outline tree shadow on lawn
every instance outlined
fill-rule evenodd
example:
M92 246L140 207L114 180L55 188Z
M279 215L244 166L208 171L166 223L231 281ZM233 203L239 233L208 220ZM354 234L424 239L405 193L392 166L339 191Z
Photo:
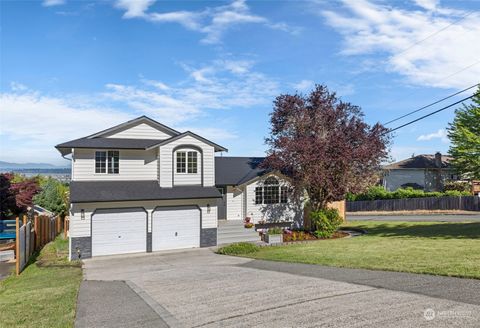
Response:
M388 237L424 237L431 238L454 239L471 239L480 238L480 222L472 222L470 223L444 223L422 224L413 224L409 223L401 224L385 224L371 225L355 224L355 227L365 229L369 236Z

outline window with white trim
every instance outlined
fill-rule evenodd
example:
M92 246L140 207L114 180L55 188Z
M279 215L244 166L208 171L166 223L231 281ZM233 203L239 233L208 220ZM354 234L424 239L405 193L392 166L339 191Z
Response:
M176 154L176 172L179 173L185 173L194 174L198 173L198 152L196 151L177 151Z
M186 173L186 152L182 151L178 151L176 154L176 172L179 173Z
M110 151L95 151L95 173L104 174L108 173L109 174L119 174L119 151L108 150Z
M187 154L188 172L193 174L197 173L198 160L197 159L197 152L195 151L189 151Z
M269 176L264 182L262 187L255 187L255 204L276 204L280 203L284 204L288 203L288 196L291 190L286 186L280 186L279 180L273 176Z

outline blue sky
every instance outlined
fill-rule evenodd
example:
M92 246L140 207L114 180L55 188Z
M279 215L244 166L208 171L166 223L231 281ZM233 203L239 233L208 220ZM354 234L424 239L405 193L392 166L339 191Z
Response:
M479 82L480 70L480 1L385 1L363 0L341 1L161 1L150 0L90 1L47 0L43 1L1 1L0 60L0 160L19 162L45 162L62 165L67 164L54 149L55 144L83 136L141 115L147 115L179 130L192 130L228 148L231 156L264 155L264 138L269 132L269 116L274 98L281 93L308 92L315 83L325 84L342 98L362 107L368 123L385 122L463 88ZM445 135L446 124L453 119L453 109L397 131L391 153L393 158L401 159L415 153L447 152L449 143ZM396 123L403 123L419 114Z

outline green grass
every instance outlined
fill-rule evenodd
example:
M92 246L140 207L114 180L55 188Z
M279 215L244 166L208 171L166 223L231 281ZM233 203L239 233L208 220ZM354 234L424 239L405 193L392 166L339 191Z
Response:
M235 243L219 248L217 251L218 254L233 255L242 255L257 252L260 248L260 247L254 244L245 242L238 242L240 243Z
M78 262L69 262L67 258L68 242L60 237L46 245L37 258L32 260L19 277L13 275L0 282L0 327L73 327L78 289L82 278L81 268Z
M283 246L265 247L254 253L245 256L257 259L305 263L341 267L408 272L473 278L480 279L480 223L400 222L369 222L353 221L345 225L367 230L368 234L353 238L316 241L305 244L300 244Z

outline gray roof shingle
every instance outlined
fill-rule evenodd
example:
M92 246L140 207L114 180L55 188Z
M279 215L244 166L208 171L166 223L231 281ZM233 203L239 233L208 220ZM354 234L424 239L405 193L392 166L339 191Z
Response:
M121 201L159 200L189 199L222 198L218 190L214 187L190 186L177 186L170 188L161 188L156 180L151 181L72 181L70 184L70 201L73 203L98 202Z
M56 146L57 149L64 148L89 148L106 149L110 148L121 149L141 149L145 150L161 142L161 140L155 139L136 139L114 138L81 138L74 140L70 141L60 144Z
M263 157L215 157L215 181L216 185L239 185L253 179L266 173L268 171L259 167L265 158Z
M387 170L398 169L421 169L438 168L435 162L435 155L426 154L422 154L397 162L382 167ZM441 155L442 163L442 168L451 168L450 162L451 158L450 156Z

